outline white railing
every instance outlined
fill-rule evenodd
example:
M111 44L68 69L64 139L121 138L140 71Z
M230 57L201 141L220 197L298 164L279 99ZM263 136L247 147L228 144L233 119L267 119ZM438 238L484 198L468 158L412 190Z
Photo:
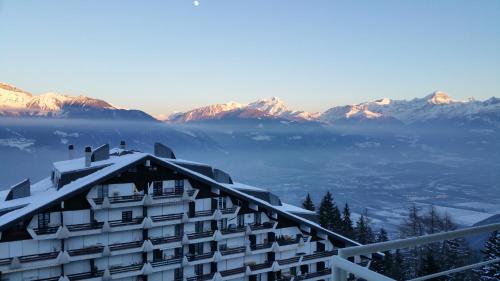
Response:
M333 280L340 281L346 281L348 272L352 274L370 281L393 281L395 280L385 276L352 262L346 259L354 257L356 261L362 256L370 256L375 253L417 246L445 240L449 240L471 235L500 230L500 223L486 225L473 227L457 230L426 235L422 236L377 243L340 249L338 251L338 255L332 257L333 268L332 273ZM483 266L488 264L500 262L499 258L452 269L429 275L416 278L409 281L421 281L467 270Z

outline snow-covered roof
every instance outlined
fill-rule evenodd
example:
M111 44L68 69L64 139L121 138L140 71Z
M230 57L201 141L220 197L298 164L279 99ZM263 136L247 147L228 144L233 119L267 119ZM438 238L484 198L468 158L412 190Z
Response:
M158 165L170 168L186 176L219 188L227 193L250 202L258 206L276 213L304 225L315 229L345 243L357 245L360 244L341 235L323 228L316 223L300 216L314 214L313 212L285 203L277 205L251 194L269 192L263 189L239 183L222 183L209 176L190 169L184 164L210 166L203 164L184 160L161 158L152 154L134 151L125 152L119 149L111 149L110 158L102 161L92 162L91 168L98 168L90 174L79 178L61 187L55 186L49 177L31 186L31 196L5 201L5 192L0 193L1 209L15 209L0 216L0 231L4 230L17 221L27 218L42 209L48 208L61 201L71 197L76 193L82 192L126 169L141 162L148 160ZM61 172L68 172L81 170L87 168L82 158L53 163L54 168Z

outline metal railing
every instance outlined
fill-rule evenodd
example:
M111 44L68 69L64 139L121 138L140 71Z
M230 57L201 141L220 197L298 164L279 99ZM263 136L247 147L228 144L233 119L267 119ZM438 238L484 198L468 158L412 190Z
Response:
M358 277L363 278L369 281L394 281L394 279L384 276L367 268L354 263L347 260L347 258L365 256L369 256L372 254L392 250L413 247L446 240L450 240L476 234L492 232L496 230L500 230L500 223L486 225L466 228L452 231L436 233L422 236L364 245L339 249L338 254L332 257L333 268L332 272L334 280L343 281L347 281L347 273L351 273ZM499 258L452 269L416 278L409 281L422 281L463 271L483 266L489 264L500 262Z

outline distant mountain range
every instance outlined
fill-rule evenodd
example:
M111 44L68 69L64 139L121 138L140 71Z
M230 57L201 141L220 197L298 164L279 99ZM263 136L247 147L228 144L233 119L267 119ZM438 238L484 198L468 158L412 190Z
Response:
M128 110L118 108L105 101L84 96L79 96L75 97L54 93L48 93L36 96L28 92L7 84L0 83L0 116L17 117L38 117L84 119L94 119L152 121L158 121L150 115L140 110Z
M464 101L456 101L449 97L446 93L437 91L423 98L417 98L410 100L392 100L387 98L358 104L333 107L322 113L312 113L290 109L282 100L276 97L268 99L261 99L248 104L233 102L209 105L184 112L172 114L165 120L160 120L171 123L182 123L247 120L268 120L338 124L366 122L391 122L405 125L424 123L431 121L444 122L480 122L487 125L500 126L500 99L493 97L484 101L472 99ZM118 108L105 101L84 96L75 97L53 93L48 93L36 96L10 85L0 83L0 116L42 117L57 118L105 119L122 120L159 121L141 110L130 110Z

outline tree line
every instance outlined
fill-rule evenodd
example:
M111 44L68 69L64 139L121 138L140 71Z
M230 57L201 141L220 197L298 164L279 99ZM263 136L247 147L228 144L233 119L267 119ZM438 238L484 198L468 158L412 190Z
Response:
M475 263L482 259L487 260L500 258L500 233L495 230L489 237L480 253L471 249L465 239L461 238L433 243L421 246L384 252L384 258L373 259L370 268L382 274L397 280L406 280ZM388 232L383 228L374 231L366 209L353 223L349 206L346 202L341 211L328 190L321 200L317 208L308 193L302 204L303 208L317 213L319 223L322 227L354 240L362 244L366 244L389 241ZM448 213L440 214L433 205L423 210L414 205L408 209L408 215L401 223L399 227L399 238L413 237L457 229L457 225L453 221L452 217ZM500 281L500 262L476 269L436 278L430 280L445 281L451 280L466 281L472 280L491 281Z

